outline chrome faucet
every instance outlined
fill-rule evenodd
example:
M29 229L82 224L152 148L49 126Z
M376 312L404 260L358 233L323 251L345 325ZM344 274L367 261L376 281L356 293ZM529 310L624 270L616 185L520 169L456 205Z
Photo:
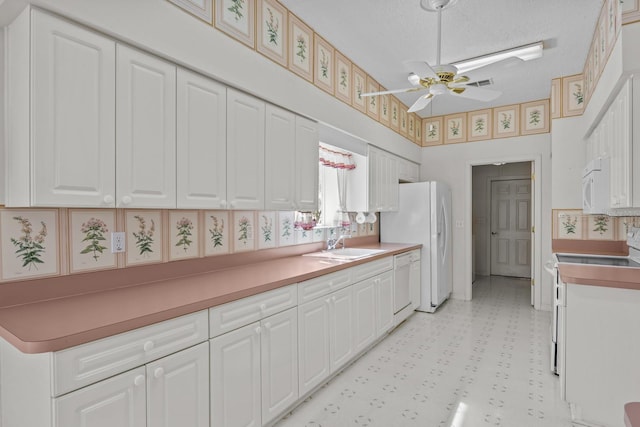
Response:
M350 235L340 235L337 239L331 238L330 237L327 241L327 250L332 250L336 249L341 240L342 242L342 248L346 247L345 241L344 239L353 237Z

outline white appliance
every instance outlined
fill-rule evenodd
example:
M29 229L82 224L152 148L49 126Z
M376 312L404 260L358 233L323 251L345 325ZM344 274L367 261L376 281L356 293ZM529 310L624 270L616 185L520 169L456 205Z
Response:
M397 212L385 212L380 215L380 230L381 242L398 243L411 243L422 244L421 253L421 301L416 310L433 313L450 295L452 288L451 225L451 191L445 183L434 181L429 182L399 184L399 208Z
M566 300L566 285L561 279L558 267L558 263L575 263L589 265L599 265L623 268L640 268L640 228L631 228L627 235L627 244L629 248L629 256L625 257L598 255L574 254L558 253L554 254L554 261L548 262L544 268L553 275L554 285L553 300L554 298L551 332L551 371L560 376L561 392L561 398L565 400L565 366L566 358L565 354Z
M583 212L586 214L604 214L608 210L610 201L609 173L609 158L598 158L589 162L583 170Z

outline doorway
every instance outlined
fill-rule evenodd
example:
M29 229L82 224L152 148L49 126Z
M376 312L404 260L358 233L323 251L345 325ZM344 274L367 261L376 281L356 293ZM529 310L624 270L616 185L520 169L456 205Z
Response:
M517 277L531 280L532 276L533 255L532 234L534 221L532 168L535 164L531 161L521 161L517 162L500 162L488 164L472 165L472 190L471 211L472 217L472 235L471 244L473 277L495 275ZM532 303L534 298L532 287Z

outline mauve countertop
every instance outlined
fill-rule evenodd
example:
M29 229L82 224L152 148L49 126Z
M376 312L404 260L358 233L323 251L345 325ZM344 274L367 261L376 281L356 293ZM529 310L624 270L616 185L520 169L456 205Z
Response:
M387 252L357 260L336 262L314 257L292 256L176 278L137 285L24 303L0 308L0 336L24 353L42 353L60 350L212 307L218 305L381 258L421 247L422 245L378 243L364 246L373 249L383 249ZM65 275L58 278L64 282Z
M640 402L631 402L624 405L625 412L625 427L640 427Z
M560 276L563 282L572 284L597 286L640 290L640 268L577 264L578 263L560 263L559 261L558 265Z

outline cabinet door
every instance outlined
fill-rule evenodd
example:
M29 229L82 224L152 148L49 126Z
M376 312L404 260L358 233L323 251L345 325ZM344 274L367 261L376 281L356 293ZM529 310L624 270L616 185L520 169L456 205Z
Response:
M330 350L331 372L334 372L346 364L354 355L353 324L353 300L351 287L347 287L330 295Z
M296 175L296 118L294 114L272 105L266 105L265 163L265 209L282 210L291 210L296 208L294 204Z
M632 202L631 197L631 179L632 161L631 148L632 144L631 101L631 81L628 81L622 88L610 108L615 116L613 129L614 135L612 139L610 149L611 153L610 168L611 173L610 182L610 186L611 208L621 208L630 207Z
M397 211L399 208L399 180L398 161L396 157L390 154L387 157L387 169L386 184L385 207L387 211Z
M179 68L177 72L177 148L176 152L177 168L177 207L199 209L226 209L226 87L201 75Z
M116 124L117 207L135 207L176 208L176 165L175 161L176 139L175 129L176 115L176 66L158 58L118 44L117 49Z
M205 342L161 359L147 365L146 369L147 385L147 406L148 422L147 427L209 427L209 345Z
M298 346L299 368L299 395L304 395L322 382L330 373L330 338L329 315L329 297L324 297L299 306L298 307Z
M296 171L295 180L295 202L297 210L306 211L312 211L317 210L318 204L319 154L319 137L317 123L302 117L297 116L296 119L296 133L295 166Z
M210 379L211 389L211 427L257 427L261 425L260 327L259 321L215 338L210 341L210 347L211 375Z
M228 207L232 209L240 209L259 210L263 209L264 205L265 112L265 102L232 89L227 89L227 195L229 203Z
M371 212L376 212L380 210L380 198L381 186L380 177L381 173L380 168L380 152L377 150L370 147L368 153L368 179L369 183L368 194L368 210Z
M67 394L54 400L54 407L55 427L146 427L145 370L144 366Z
M354 351L356 354L367 348L376 339L376 286L375 282L376 278L369 278L353 285L353 306L354 320L353 324L354 346Z
M421 297L421 262L419 259L411 262L410 271L410 287L411 305L413 310L417 309L420 305Z
M261 341L261 367L262 389L262 423L266 424L280 414L298 399L298 359L297 328L297 307L288 310L264 319L261 323L262 330Z
M93 32L38 11L32 11L32 35L31 134L33 163L32 172L33 189L31 204L37 206L115 207L115 43Z
M378 337L390 330L393 326L394 319L393 306L393 271L388 271L375 278L376 284L376 337Z

